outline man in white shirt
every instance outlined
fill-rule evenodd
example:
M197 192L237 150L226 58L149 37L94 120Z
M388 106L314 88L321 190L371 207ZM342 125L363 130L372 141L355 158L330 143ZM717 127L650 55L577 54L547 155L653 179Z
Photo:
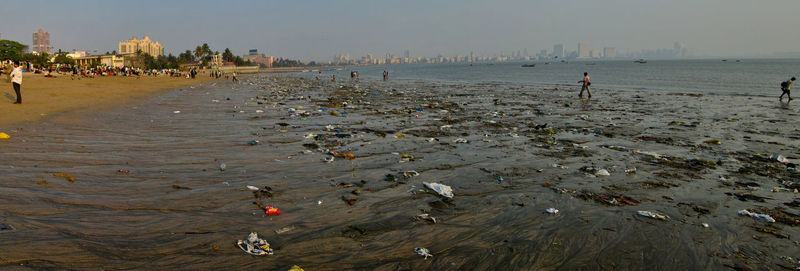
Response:
M18 61L15 61L13 70L10 75L14 90L15 90L17 98L16 102L13 103L15 104L21 104L22 100L21 98L21 94L20 90L22 82L22 72Z

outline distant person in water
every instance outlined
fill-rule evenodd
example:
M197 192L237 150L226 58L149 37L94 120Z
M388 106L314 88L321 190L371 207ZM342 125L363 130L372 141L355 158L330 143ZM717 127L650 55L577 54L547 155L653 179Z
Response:
M782 101L784 94L787 95L789 101L793 100L791 97L790 93L793 82L797 79L794 77L793 77L789 80L785 81L781 83L781 87L782 93L780 96L779 100Z
M383 73L383 80L386 81L388 80L388 71L384 70Z
M578 83L582 83L582 87L580 93L579 92L579 97L582 98L584 90L587 92L589 98L591 98L592 97L590 89L590 85L591 85L590 81L590 77L588 76L588 72L584 72L584 76L583 80L579 81L578 82Z
M333 74L331 82L335 82L336 80L335 74L334 76Z

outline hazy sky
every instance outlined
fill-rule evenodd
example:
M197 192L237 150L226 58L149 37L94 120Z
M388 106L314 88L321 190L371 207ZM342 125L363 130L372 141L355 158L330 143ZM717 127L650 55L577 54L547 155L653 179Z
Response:
M97 51L103 53L116 49L118 41L146 34L164 45L168 53L176 53L206 42L215 50L223 51L227 46L236 54L243 54L253 47L269 55L306 60L330 60L334 54L349 54L354 57L372 53L375 57L390 53L399 55L410 49L412 56L468 55L471 50L482 56L525 49L532 55L543 49L551 50L554 44L563 43L568 50L576 50L578 41L589 43L594 50L615 46L620 53L630 50L671 48L674 42L681 41L697 56L761 56L779 52L800 52L800 0L628 0L473 1L469 0L339 1L335 0L265 1L184 1L180 0L158 1L141 0L131 1L102 0L68 1L5 0L0 3L0 32L3 38L31 44L32 33L41 28L50 33L52 46L56 49Z

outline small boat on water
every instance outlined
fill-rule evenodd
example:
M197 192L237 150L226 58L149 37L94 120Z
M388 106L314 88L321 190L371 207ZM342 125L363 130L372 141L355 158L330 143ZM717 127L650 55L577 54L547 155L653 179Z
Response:
M534 67L536 66L535 62L534 64L524 64L520 67Z
M647 63L647 61L643 59L638 59L640 60L636 60L633 62L642 64Z

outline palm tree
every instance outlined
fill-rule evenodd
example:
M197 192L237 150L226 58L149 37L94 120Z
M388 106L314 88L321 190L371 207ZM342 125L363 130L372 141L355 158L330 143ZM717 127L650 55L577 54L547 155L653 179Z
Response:
M206 43L205 42L202 46L202 49L205 55L211 55L213 53L211 49L210 50L210 46Z
M199 58L204 55L204 51L202 47L203 46L198 45L195 50L194 53L194 55L198 58Z

